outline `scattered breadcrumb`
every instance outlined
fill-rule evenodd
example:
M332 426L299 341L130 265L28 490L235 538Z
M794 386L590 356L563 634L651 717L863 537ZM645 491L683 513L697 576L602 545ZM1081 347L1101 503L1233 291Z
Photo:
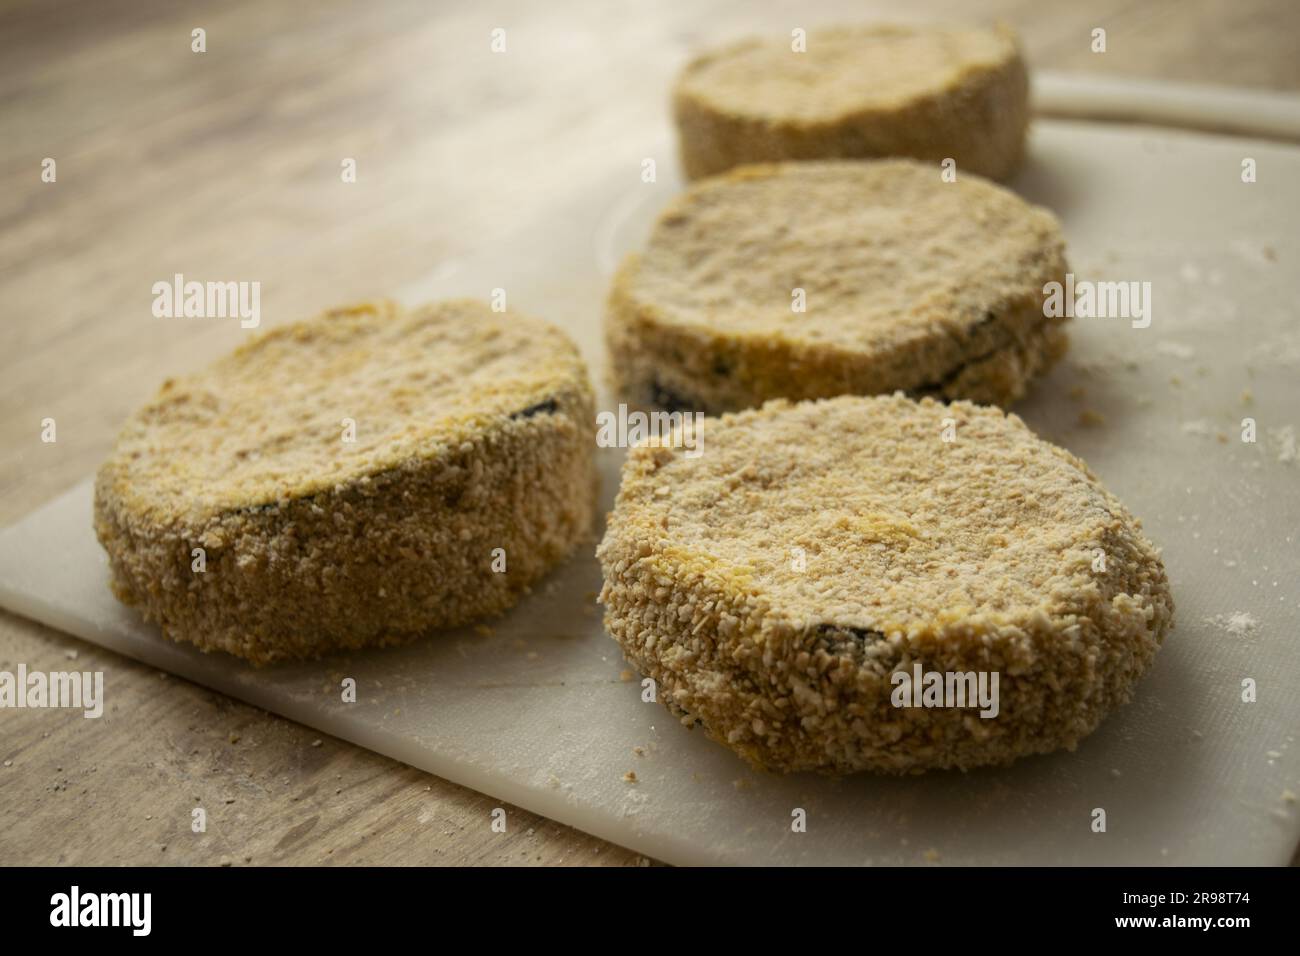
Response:
M1240 238L1234 238L1229 241L1228 246L1242 260L1254 266L1266 266L1275 261L1275 253L1271 248L1252 239Z
M622 778L626 783L633 784L638 782L637 774L634 771L630 770L624 774Z
M1194 357L1195 351L1192 347L1179 343L1168 341L1162 341L1155 344L1155 348L1158 353L1184 360Z
M1244 611L1240 611L1225 615L1218 615L1205 619L1207 623L1210 623L1232 636L1242 636L1255 630L1258 625L1257 619L1249 613Z
M1091 427L1103 425L1105 421L1104 417L1099 413L1092 409L1083 409L1078 416L1078 425L1085 427Z
M620 672L619 677L620 681L625 682L631 682L634 678L634 673L629 669L624 669Z
M1267 433L1274 450L1277 462L1290 463L1300 460L1300 453L1297 448L1297 437L1294 425L1287 425L1274 428L1269 428Z
M940 861L940 853L934 848L930 848L925 851L923 855L926 860L932 863Z

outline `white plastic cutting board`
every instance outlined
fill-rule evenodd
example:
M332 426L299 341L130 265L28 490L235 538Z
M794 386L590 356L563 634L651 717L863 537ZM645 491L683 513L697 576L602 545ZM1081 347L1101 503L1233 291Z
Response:
M436 635L413 646L262 670L166 642L109 595L104 558L91 532L88 483L0 534L0 605L322 730L663 860L676 863L1102 863L1283 864L1300 837L1300 814L1283 792L1300 792L1300 645L1300 460L1300 330L1295 219L1300 195L1300 149L1147 128L1044 121L1035 127L1028 164L1012 187L1061 215L1079 277L1152 282L1153 324L1136 330L1124 319L1075 320L1072 353L1017 409L1036 430L1084 457L1162 545L1177 603L1177 625L1133 703L1111 717L1077 752L1024 760L1011 768L908 778L777 776L753 773L727 750L680 726L658 704L644 704L593 603L601 578L589 547L483 637L472 629ZM659 139L639 154L658 157L659 183L643 184L639 163L612 173L570 217L448 267L403 295L407 300L508 289L511 306L544 316L568 328L602 379L599 321L608 272L622 253L640 244L658 207L676 191L670 143ZM613 500L621 451L604 451L604 506ZM346 675L358 680L359 702L341 704L338 683ZM1244 416L1257 420L1258 443L1239 441ZM1258 703L1241 703L1242 678L1258 681ZM1244 157L1257 160L1258 183L1240 182ZM807 811L807 833L791 832L793 809ZM1094 807L1107 811L1107 832L1091 832Z

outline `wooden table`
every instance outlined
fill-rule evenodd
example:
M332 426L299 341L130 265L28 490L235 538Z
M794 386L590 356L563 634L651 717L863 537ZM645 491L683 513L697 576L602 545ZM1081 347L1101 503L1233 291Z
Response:
M241 340L237 322L152 320L150 287L171 275L261 281L264 325L304 316L331 304L383 294L432 271L442 262L583 201L584 183L620 158L632 130L667 124L667 85L690 49L741 34L853 19L899 18L889 4L838 0L816 6L720 0L712 3L474 3L215 0L180 5L162 0L15 0L0 13L0 269L5 313L0 322L0 525L10 523L95 470L122 419L167 375L195 368ZM299 863L515 863L635 865L636 854L513 808L505 835L490 830L494 800L13 616L0 612L0 668L104 670L110 690L106 714L98 722L61 710L0 711L0 864ZM1300 7L1289 1L1103 0L1086 6L1037 0L907 3L912 19L1003 18L1020 29L1033 67L1291 90L1300 89ZM190 809L202 804L210 816L206 834L190 832ZM357 183L343 184L339 170L345 157L357 160ZM1107 53L1090 51L1091 29L1107 29ZM40 442L41 420L56 419L58 442ZM505 28L506 54L490 53L489 34ZM192 29L206 30L206 53L191 52ZM40 179L45 157L56 159L56 182Z

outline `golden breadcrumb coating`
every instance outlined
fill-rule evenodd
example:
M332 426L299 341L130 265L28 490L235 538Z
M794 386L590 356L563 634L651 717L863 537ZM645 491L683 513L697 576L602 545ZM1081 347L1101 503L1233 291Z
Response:
M502 611L589 533L596 483L590 434L594 401L584 364L565 334L544 322L465 300L405 310L389 302L353 306L266 333L195 375L165 382L157 397L128 421L96 481L95 526L110 559L114 591L173 639L231 653L258 663L398 641ZM195 549L201 549L204 568L196 571Z
M771 403L760 409L704 420L704 453L695 459L661 441L632 449L601 547L606 626L634 665L656 681L661 701L757 766L778 770L913 772L933 768L969 768L1073 746L1130 695L1172 623L1173 605L1161 559L1134 519L1075 456L1034 436L1017 417L993 408L896 396ZM918 661L926 671L998 673L1000 705L996 716L986 720L970 709L897 707L891 699L894 671L911 672Z
M1022 396L1029 381L1065 352L1064 319L1044 317L1042 286L1065 278L1064 242L1055 216L974 175L944 183L938 169L904 159L749 166L697 184L673 201L660 217L643 253L629 256L614 280L607 307L606 334L615 388L632 402L718 413L756 406L771 398L801 399L903 391L1005 405Z
M793 50L791 37L746 40L699 56L682 71L672 95L683 165L689 179L709 176L746 163L839 158L910 157L937 163L952 157L959 169L1001 180L1010 175L1021 161L1029 115L1027 73L1014 32L1003 25L990 29L923 26L854 26L812 31L803 52Z

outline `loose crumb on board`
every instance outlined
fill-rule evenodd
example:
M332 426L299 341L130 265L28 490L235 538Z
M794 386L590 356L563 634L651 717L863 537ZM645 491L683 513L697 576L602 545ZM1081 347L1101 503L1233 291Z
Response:
M1222 614L1204 619L1206 622L1214 625L1224 632L1233 636L1243 636L1255 630L1258 625L1258 621L1250 612L1239 611L1229 614Z
M1155 349L1158 353L1183 360L1191 359L1195 355L1195 351L1192 347L1182 344L1170 341L1163 341L1156 343Z
M1105 421L1104 417L1096 411L1089 408L1085 408L1080 413L1078 417L1078 425L1085 427L1093 427L1103 425Z
M1266 430L1277 461L1283 463L1293 463L1300 459L1300 453L1297 448L1297 435L1294 425L1286 425Z

